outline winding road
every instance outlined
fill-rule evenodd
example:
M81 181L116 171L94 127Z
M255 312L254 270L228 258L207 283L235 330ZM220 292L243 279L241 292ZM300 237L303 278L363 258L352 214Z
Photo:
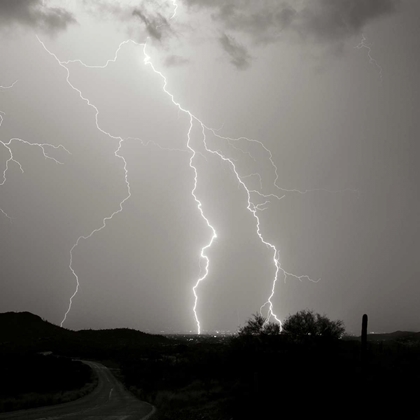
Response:
M109 369L100 363L83 361L95 370L99 378L98 385L93 392L75 401L58 405L26 410L22 410L0 414L0 420L6 419L15 420L149 420L155 412L155 408L148 403L140 401L127 391L121 383L112 374Z

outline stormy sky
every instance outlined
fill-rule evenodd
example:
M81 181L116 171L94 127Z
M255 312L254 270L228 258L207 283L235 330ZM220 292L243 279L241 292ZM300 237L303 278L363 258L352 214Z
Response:
M197 287L197 311L202 331L236 330L269 299L276 271L272 248L261 243L246 192L250 190L262 237L279 251L280 270L272 299L273 311L279 319L306 308L344 321L347 331L359 334L362 314L368 313L371 331L420 330L419 164L420 59L418 47L420 6L416 0L180 0L176 1L0 0L0 268L0 311L29 311L60 325L76 287L76 275L81 283L63 326L73 329L127 327L153 332L196 332L193 286L205 272L206 260L200 257L201 249L209 243L213 233L200 213L192 191L200 202L202 212L218 235L205 253L209 259L209 274Z

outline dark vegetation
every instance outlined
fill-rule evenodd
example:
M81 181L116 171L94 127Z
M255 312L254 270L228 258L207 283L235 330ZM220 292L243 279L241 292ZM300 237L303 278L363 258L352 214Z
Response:
M96 378L92 370L85 364L65 358L48 355L25 353L4 356L0 361L0 411L10 411L67 402L83 396L92 391L96 385Z
M81 356L87 359L119 360L122 353L136 352L140 349L169 341L165 337L149 335L135 330L125 329L94 331L71 331L52 324L31 313L10 313L0 314L0 412L68 402L81 397L92 391L97 383L96 374L84 363L71 359Z
M38 365L35 370L52 373L45 375L44 392L50 393L56 392L46 383L54 382L61 389L81 386L87 372L66 371L72 362L68 359L50 357L61 366L56 368L36 363L29 357L43 357L46 364L50 356L33 356L35 352L48 350L65 357L75 356L98 360L112 368L132 393L158 407L155 420L203 420L260 419L287 416L298 418L320 416L325 419L348 418L420 418L420 410L416 401L418 392L417 384L420 376L420 334L407 332L379 335L366 335L366 346L362 348L360 337L346 337L342 321L330 321L326 316L307 311L301 311L285 320L282 333L277 325L256 314L233 336L183 336L161 337L126 329L72 332L52 325L31 314L0 314L0 349L2 360L12 360L17 350L26 352L16 356L16 360L26 357L28 365ZM26 387L24 391L8 388L9 394L24 392L37 385L26 382L23 386L18 379L25 369L10 368L7 382ZM66 378L57 383L54 376L60 368ZM1 383L7 363L2 363L0 370Z

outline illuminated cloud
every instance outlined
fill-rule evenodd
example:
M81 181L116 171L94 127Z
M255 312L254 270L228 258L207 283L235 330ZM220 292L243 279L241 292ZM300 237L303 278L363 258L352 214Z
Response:
M17 25L36 29L51 33L55 33L66 29L69 24L76 22L74 16L66 10L62 8L44 6L43 0L0 0L0 29L9 28Z
M231 62L237 69L244 70L248 68L250 64L251 57L245 47L239 43L231 36L224 33L219 39L220 44L229 57Z

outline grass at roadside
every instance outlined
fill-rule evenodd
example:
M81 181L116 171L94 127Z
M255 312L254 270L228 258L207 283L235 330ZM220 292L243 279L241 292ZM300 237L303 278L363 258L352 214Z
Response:
M175 391L164 390L160 391L153 395L147 395L141 390L133 386L129 387L130 392L142 400L147 401L155 406L158 410L153 420L231 420L225 413L224 406L229 405L229 401L219 385L215 383L210 387L205 387L201 381L196 381L186 387Z
M11 396L4 396L0 397L0 412L6 412L39 407L60 404L70 402L85 396L92 392L98 386L98 379L97 374L90 367L90 378L81 388L67 391L49 392L26 392Z

